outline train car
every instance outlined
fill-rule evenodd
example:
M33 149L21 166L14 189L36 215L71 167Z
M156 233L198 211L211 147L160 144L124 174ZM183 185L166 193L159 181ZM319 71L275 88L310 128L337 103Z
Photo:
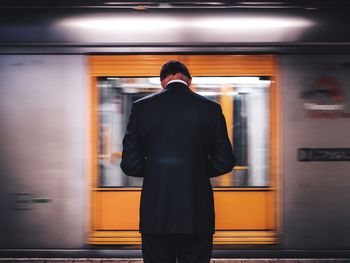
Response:
M193 75L191 90L221 104L228 128L228 133L237 157L237 165L231 173L212 179L215 199L216 226L214 255L295 257L350 256L350 178L350 120L350 55L349 4L344 1L274 1L160 2L57 1L31 1L0 1L0 155L0 255L71 255L76 256L139 255L140 235L138 231L139 202L142 180L125 176L119 167L122 149L121 143L132 104L137 99L160 90L159 71L164 62L174 59L184 62Z

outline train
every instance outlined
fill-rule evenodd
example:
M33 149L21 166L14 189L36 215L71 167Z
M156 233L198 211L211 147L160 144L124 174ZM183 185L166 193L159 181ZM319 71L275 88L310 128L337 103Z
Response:
M237 161L236 167L231 173L212 179L215 199L216 229L214 240L214 256L251 257L350 257L350 139L350 29L349 4L344 1L265 1L147 2L133 1L119 2L92 0L86 1L26 1L1 1L0 6L0 203L0 256L100 256L109 255L121 257L140 256L140 235L138 231L139 201L143 179L126 177L119 167L122 151L122 139L133 101L160 90L159 73L162 64L170 60L180 60L187 65L193 77L191 90L221 104Z

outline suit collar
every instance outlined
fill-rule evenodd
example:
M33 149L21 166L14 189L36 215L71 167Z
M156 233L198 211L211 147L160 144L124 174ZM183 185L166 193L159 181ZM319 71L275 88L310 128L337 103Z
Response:
M168 82L168 84L170 84L176 82L181 83L186 85L188 84L184 81L179 79L175 79Z
M168 84L165 88L166 90L181 89L189 89L188 85L183 83L184 82L175 81L174 82L168 83Z

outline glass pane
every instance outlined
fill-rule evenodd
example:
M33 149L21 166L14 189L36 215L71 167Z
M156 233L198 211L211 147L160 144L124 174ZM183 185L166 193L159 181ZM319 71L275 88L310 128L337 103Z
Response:
M269 117L268 106L270 79L256 77L193 77L191 89L198 93L221 104L227 122L229 135L237 158L236 168L229 174L211 179L212 185L216 187L268 187L268 151ZM100 95L99 108L99 175L101 187L141 187L143 178L136 178L125 176L119 166L121 158L122 140L132 105L134 101L161 89L158 77L129 78L125 77L104 77L98 79L98 90Z

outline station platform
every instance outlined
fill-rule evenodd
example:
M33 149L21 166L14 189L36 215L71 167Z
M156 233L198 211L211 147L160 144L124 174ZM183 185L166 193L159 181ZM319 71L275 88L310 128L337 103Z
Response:
M130 259L124 258L95 258L91 259L87 258L0 258L0 263L62 263L143 263L143 260L139 258L135 259L135 258ZM311 259L304 259L300 258L296 259L278 259L273 259L212 259L210 263L337 263L335 262L343 263L348 262L350 263L350 259L343 258L339 258Z
M141 250L134 247L114 247L116 248L84 249L0 249L0 263L89 263L143 263ZM288 250L266 249L256 249L248 250L236 248L224 250L213 250L211 263L339 263L350 263L350 250Z

